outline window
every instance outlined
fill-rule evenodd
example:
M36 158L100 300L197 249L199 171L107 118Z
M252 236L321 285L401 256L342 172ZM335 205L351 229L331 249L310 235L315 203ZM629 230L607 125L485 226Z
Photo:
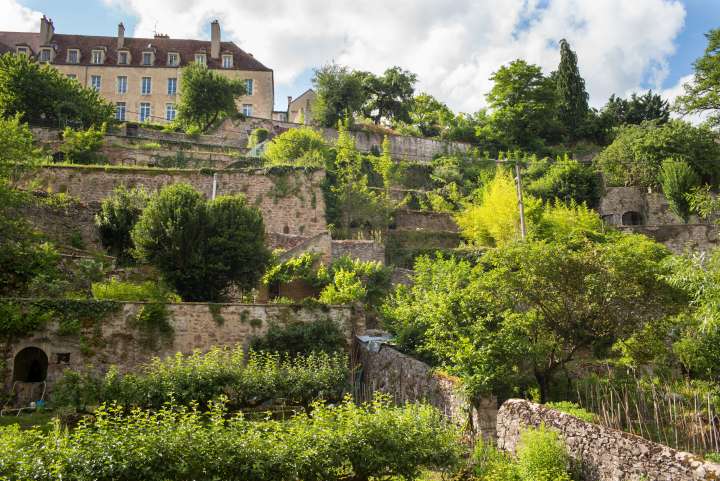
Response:
M101 76L97 75L92 75L91 78L91 86L95 91L99 91L101 87Z
M177 78L168 78L167 89L167 94L170 95L175 95L177 91Z
M118 53L118 64L123 65L127 65L129 62L129 56L128 52L122 51Z
M142 122L150 121L151 115L150 103L146 103L144 102L140 104L139 121Z
M75 74L68 74L66 75L68 79L75 80L77 79L77 75Z
M142 77L141 86L141 94L144 95L150 95L152 90L152 81L151 77Z
M143 52L142 57L142 65L152 65L152 59L153 55L152 52Z
M117 102L116 105L115 112L115 116L116 120L121 121L125 121L126 119L126 103L124 102Z
M179 55L176 53L168 53L167 65L172 67L180 65L179 64Z
M223 55L222 58L222 67L228 69L233 67L233 56L231 55Z
M127 93L127 76L118 76L117 79L117 90L118 94L123 94Z
M195 54L195 63L205 66L206 64L206 55L204 54Z
M75 64L79 63L79 50L75 49L69 49L67 55L67 62L71 64Z
M242 109L243 116L244 115L249 117L253 115L253 108L252 104L243 104Z
M18 53L16 54L22 55L29 56L29 51L28 47L17 47L16 52Z
M48 48L42 48L40 51L40 56L39 60L42 62L49 62L51 59L51 50Z
M167 103L169 104L166 104L166 114L165 119L168 121L173 121L175 120L176 112L175 104L171 103Z
M245 82L246 95L253 95L254 85L253 79L246 79Z
M104 52L101 50L92 50L91 63L94 64L103 64L104 62Z

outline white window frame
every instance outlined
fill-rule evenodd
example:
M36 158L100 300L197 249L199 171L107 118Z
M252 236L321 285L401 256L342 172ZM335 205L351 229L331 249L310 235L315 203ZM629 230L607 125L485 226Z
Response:
M254 93L254 80L252 79L245 79L245 82L246 96L252 96Z
M126 76L117 76L117 93L120 94L126 94L128 90L128 77Z
M152 113L151 104L148 102L141 102L140 105L138 115L138 119L140 122L144 122L148 121L152 119ZM147 114L145 117L144 113L144 109L147 108Z
M147 96L152 94L152 77L142 77L141 80L141 95ZM146 90L146 86L147 84L147 88Z
M70 64L79 64L80 62L80 53L79 49L68 49L67 54L67 63ZM73 52L75 55L75 61L72 61L72 56Z
M175 52L169 52L168 54L167 61L167 65L171 67L175 67L179 66L180 62L180 57L179 53ZM172 62L171 59L175 59Z
M202 53L196 53L194 57L195 61L195 63L205 66L207 66L207 58L206 54Z
M169 95L173 96L177 94L177 78L175 77L170 77L172 78L168 78L167 87L167 95ZM171 86L173 87L171 90Z
M230 69L233 68L234 61L233 56L234 55L228 54L223 54L222 57L222 67L226 69Z
M166 106L165 116L165 120L170 122L175 120L177 113L176 107L174 103L167 103Z
M101 75L91 75L90 80L90 82L91 88L98 92L101 90L102 84L102 79Z
M129 65L130 63L130 53L127 51L119 51L117 61L118 61L118 65ZM120 61L123 57L124 55L125 59L125 62Z
M93 49L91 52L91 63L97 65L105 64L104 63L104 51L99 49Z
M115 119L119 121L124 121L126 120L127 108L126 102L116 102L115 107Z
M41 48L38 56L38 60L41 62L50 62L52 59L52 52L50 48L44 47L42 48ZM44 57L47 56L46 58Z
M247 117L252 117L253 115L253 105L251 104L243 104L242 107L242 113Z
M154 56L152 52L143 52L142 55L141 62L142 66L152 66L154 63ZM146 62L146 58L149 58L149 62Z

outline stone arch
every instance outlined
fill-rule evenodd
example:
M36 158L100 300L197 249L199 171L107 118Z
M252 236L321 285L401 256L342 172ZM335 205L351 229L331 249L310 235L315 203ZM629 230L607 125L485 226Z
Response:
M48 368L48 356L42 349L35 347L26 347L17 353L14 359L13 372L13 381L26 382L42 382L46 380Z
M627 211L622 216L622 225L628 226L631 225L641 225L645 224L643 215L639 212L635 211Z

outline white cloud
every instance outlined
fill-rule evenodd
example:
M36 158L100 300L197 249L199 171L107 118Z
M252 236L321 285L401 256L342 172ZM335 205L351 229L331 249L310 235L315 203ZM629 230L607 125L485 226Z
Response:
M484 104L484 96L491 84L488 78L499 66L516 58L522 58L540 65L548 72L556 68L559 58L557 42L565 37L578 54L581 73L585 78L593 105L602 105L611 93L623 94L646 82L658 89L668 73L668 58L675 52L674 39L683 27L685 11L679 0L517 0L366 0L362 2L343 0L328 1L318 0L218 0L211 2L199 0L103 0L108 4L124 6L139 17L135 35L150 35L155 28L174 37L206 37L208 20L218 17L221 21L224 38L232 39L275 71L276 82L289 85L301 72L332 60L357 68L380 72L391 65L398 65L419 74L419 88L431 93L458 110L475 111Z
M3 12L0 16L0 30L5 31L39 31L39 24L42 13L30 9L22 5L16 0L0 0L0 12Z

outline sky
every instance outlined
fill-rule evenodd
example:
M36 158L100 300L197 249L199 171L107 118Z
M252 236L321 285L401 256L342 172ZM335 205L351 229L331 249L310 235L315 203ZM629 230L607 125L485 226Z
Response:
M116 35L118 22L123 21L130 36L152 36L155 31L176 38L209 38L209 22L220 19L223 40L232 40L274 71L276 109L285 110L288 95L297 96L310 87L314 68L332 62L378 73L396 65L418 74L417 91L428 92L457 111L474 112L485 106L485 95L493 84L488 78L498 67L519 57L541 66L547 74L556 68L559 60L558 40L566 38L578 56L579 67L594 107L601 107L611 94L623 96L652 88L671 99L682 92L682 84L691 78L693 61L703 54L706 44L704 34L712 28L720 28L720 0L363 0L212 0L0 0L0 30L37 31L42 13L53 19L56 32L95 35Z

